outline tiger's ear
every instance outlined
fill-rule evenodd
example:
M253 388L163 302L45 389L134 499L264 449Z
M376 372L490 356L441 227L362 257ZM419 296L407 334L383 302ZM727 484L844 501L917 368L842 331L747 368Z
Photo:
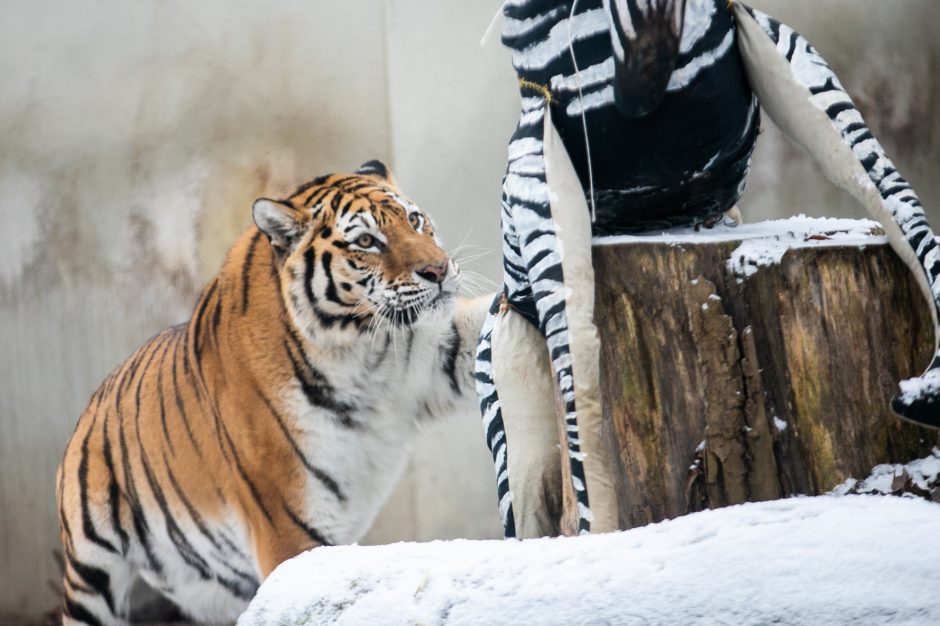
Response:
M371 160L362 164L354 173L360 175L367 175L376 177L384 181L393 186L397 185L391 173L385 164L378 160Z
M278 254L288 253L292 250L304 233L306 227L303 213L295 209L290 204L265 198L260 198L254 202L252 211L255 224L268 238Z

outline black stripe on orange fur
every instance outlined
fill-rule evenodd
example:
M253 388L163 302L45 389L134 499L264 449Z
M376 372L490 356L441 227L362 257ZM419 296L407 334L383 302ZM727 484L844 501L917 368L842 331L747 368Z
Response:
M317 544L321 546L329 546L333 544L325 538L317 529L307 524L285 504L283 508L285 512L293 523L307 534L307 536Z
M250 273L255 250L262 235L260 231L256 231L252 236L251 241L248 247L243 265L242 274L242 296L241 313L246 314L249 305Z
M309 473L317 479L322 484L341 502L346 502L346 497L336 480L323 470L313 465L307 457L302 451L291 433L284 419L275 408L269 399L262 395L263 400L269 412L274 418L279 428L289 443L294 453Z

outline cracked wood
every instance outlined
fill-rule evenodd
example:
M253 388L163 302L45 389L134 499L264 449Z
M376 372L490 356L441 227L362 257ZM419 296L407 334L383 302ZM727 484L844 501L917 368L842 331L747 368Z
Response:
M595 247L596 314L601 340L601 371L608 444L613 447L621 527L627 528L681 515L696 509L801 494L822 494L849 476L864 476L880 462L904 462L925 455L937 441L930 432L902 423L889 414L888 401L898 380L916 374L916 366L926 360L932 343L928 312L906 268L886 245L788 250L779 264L764 268L740 283L727 273L726 261L738 242L699 244L637 243ZM689 473L703 443L704 473Z

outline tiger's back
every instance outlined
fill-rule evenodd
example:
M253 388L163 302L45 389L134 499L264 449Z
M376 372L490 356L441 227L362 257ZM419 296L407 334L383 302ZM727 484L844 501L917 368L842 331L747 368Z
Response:
M197 596L217 593L219 585L237 599L248 601L259 584L260 576L248 551L250 509L241 505L253 490L262 489L250 476L258 471L258 463L233 449L236 438L243 438L244 423L235 434L230 420L220 420L244 394L237 389L248 382L227 377L229 367L214 350L205 349L210 342L218 342L222 328L236 330L239 324L228 316L240 309L239 299L220 296L217 277L203 293L190 321L153 336L99 386L79 421L60 468L58 487L62 534L73 576L66 581L66 590L90 588L102 595L109 610L120 616L127 608L115 604L115 599L127 595L121 580L129 583L136 571L182 604L177 591L199 588ZM96 547L95 556L107 560L107 568L79 560L70 547L75 531ZM254 298L246 291L243 298L259 315L246 316L264 318L266 302L278 301L276 290L256 285ZM255 438L255 445L273 465L289 468L293 460L265 440L263 430ZM255 237L236 245L225 265L244 264L254 239L255 249L265 244ZM85 609L67 594L66 613L91 624L92 609ZM300 491L289 484L294 471L287 471L282 487L287 498ZM185 573L179 583L171 586L159 578L172 571ZM230 479L232 471L243 473L248 480L240 484ZM274 383L281 371L270 370L268 384ZM220 380L229 388L229 393L217 393ZM247 486L249 494L238 493Z
M482 315L480 305L455 304L456 268L437 243L430 220L399 194L381 164L368 164L355 175L324 177L302 187L288 201L258 201L255 208L256 222L232 248L218 276L203 290L190 321L157 334L102 382L79 421L60 468L57 490L66 563L65 623L125 624L127 589L136 573L179 605L192 618L204 621L235 620L266 575L280 562L307 548L357 540L370 524L407 462L410 439L421 420L452 410L456 402L472 403L471 354Z

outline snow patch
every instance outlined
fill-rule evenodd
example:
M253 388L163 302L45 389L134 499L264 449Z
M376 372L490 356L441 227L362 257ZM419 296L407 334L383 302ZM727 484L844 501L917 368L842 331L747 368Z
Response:
M879 233L881 226L878 222L866 219L828 218L813 218L802 214L785 219L750 223L733 226L719 224L712 228L695 229L690 227L677 228L659 231L651 231L633 234L596 237L592 240L593 245L612 245L646 243L667 243L677 245L707 244L758 239L792 238L794 247L888 244L887 237ZM846 243L847 236L830 240L806 240L810 235L851 234L859 243ZM803 236L803 241L796 240L799 235Z
M887 238L873 234L881 228L879 224L871 220L834 219L830 218L808 218L801 216L780 221L780 225L789 227L770 236L745 240L732 253L728 263L728 271L739 278L746 278L758 272L760 268L778 264L788 250L796 248L835 246L862 246L874 243L887 243Z
M932 370L927 372L924 376L907 379L900 382L900 392L899 399L901 402L909 405L926 398L937 396L940 392L940 370Z
M784 432L788 427L788 423L777 416L773 416L773 420L775 427L778 432Z
M868 477L862 480L851 478L834 488L831 493L835 495L862 494L891 494L909 496L918 496L933 499L940 498L940 447L935 447L929 456L904 464L881 464L876 466Z
M239 626L319 624L423 624L446 625L529 624L862 624L940 624L940 595L935 592L940 575L940 543L929 539L940 534L940 506L920 500L863 496L840 498L824 496L757 503L704 512L623 532L567 538L497 541L456 540L363 547L345 546L316 548L278 566L238 621Z
M611 245L645 243L667 243L675 245L709 244L738 241L742 242L733 252L728 262L728 271L742 280L758 272L760 268L779 263L787 250L796 248L883 245L889 243L878 222L866 219L822 218L807 217L803 214L786 219L733 226L720 224L710 229L677 228L666 231L594 238L593 245Z
M790 247L787 242L778 240L754 240L743 242L732 254L728 262L728 269L734 275L740 277L748 277L758 272L759 268L775 265L781 261L783 256Z

